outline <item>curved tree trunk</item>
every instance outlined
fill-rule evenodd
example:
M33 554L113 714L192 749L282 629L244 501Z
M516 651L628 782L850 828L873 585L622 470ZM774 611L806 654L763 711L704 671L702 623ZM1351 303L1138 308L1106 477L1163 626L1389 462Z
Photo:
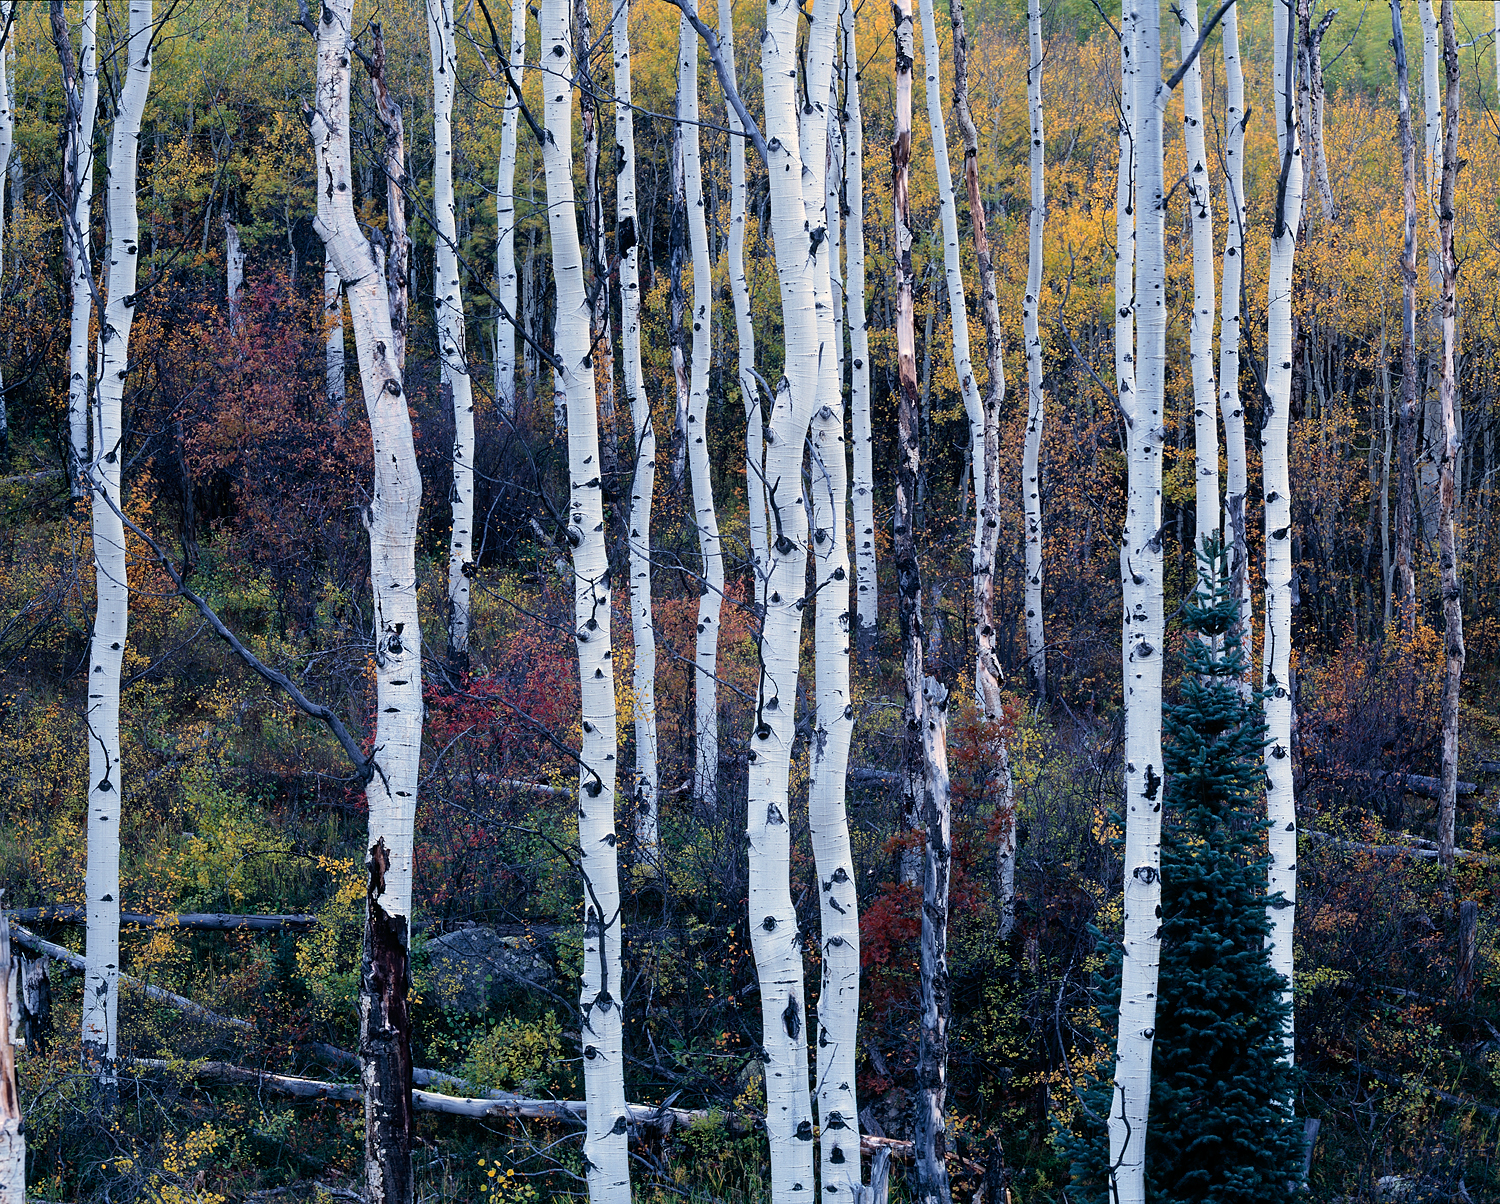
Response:
M516 360L517 276L515 253L516 212L514 190L519 114L519 94L514 90L507 93L502 121L500 148L497 167L496 200L497 239L496 250L496 293L501 312L497 320L495 356L495 395L503 417L514 422L517 414ZM512 0L512 20L509 56L510 77L515 89L519 89L525 62L527 0ZM627 90L618 108L627 113L629 94Z
M556 295L556 352L562 366L557 374L565 391L571 487L568 537L573 550L575 593L575 636L579 660L583 736L580 753L579 829L585 917L581 1006L585 1091L589 1117L583 1152L590 1196L594 1204L629 1204L630 1186L624 1089L620 969L621 922L614 811L617 742L610 620L610 593L599 460L600 450L595 382L590 355L591 314L585 288L572 173L573 92L567 66L573 49L569 0L545 0L541 12L543 62L557 64L544 77L546 142L543 149Z
M121 474L124 457L122 412L139 260L139 231L136 192L139 133L151 81L152 0L131 0L126 48L127 67L115 118L108 169L108 201L112 239L106 305L100 320L96 401L93 434L95 454L88 473L93 496L93 537L97 598L88 683L89 776L86 890L88 914L82 1019L83 1064L108 1085L115 1081L119 964L121 759L119 737L120 675L128 624L128 591Z
M352 0L324 0L315 23L317 41L317 101L309 119L319 178L329 183L317 192L316 228L345 286L373 446L374 490L366 515L371 551L377 720L373 744L378 769L366 785L370 874L365 951L360 996L360 1047L365 1098L365 1155L368 1197L375 1204L405 1204L412 1199L409 1029L396 1023L404 1014L407 945L412 901L412 862L423 707L415 550L421 483L402 373L404 351L386 278L354 215L348 139ZM400 174L387 184L393 204L389 270L397 284L405 284L404 227L400 221ZM371 72L378 100L383 92L383 46L376 36L376 63ZM399 110L395 111L395 137L399 144ZM387 128L389 159L393 131Z
M1045 215L1044 134L1041 82L1043 61L1040 0L1028 0L1028 54L1027 87L1030 131L1030 198L1028 272L1023 315L1028 384L1028 414L1023 454L1022 487L1025 522L1025 570L1024 603L1029 669L1033 689L1041 700L1047 697L1046 655L1042 595L1043 550L1039 463L1044 416L1043 378L1044 366L1038 319L1043 262L1043 239Z
M1121 550L1125 604L1125 751L1126 839L1123 888L1124 938L1114 1101L1109 1115L1111 1195L1120 1204L1142 1204L1160 951L1160 834L1164 784L1161 753L1162 669L1165 630L1160 509L1162 471L1166 314L1165 281L1165 190L1163 184L1162 122L1169 94L1161 78L1159 25L1154 8L1135 12L1134 212L1137 221L1135 302L1139 332L1136 392L1133 411L1126 412L1130 433L1126 529Z

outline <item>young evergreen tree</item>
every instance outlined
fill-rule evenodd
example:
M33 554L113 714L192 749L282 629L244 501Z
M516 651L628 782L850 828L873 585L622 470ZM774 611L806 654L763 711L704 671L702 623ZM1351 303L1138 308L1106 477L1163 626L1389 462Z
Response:
M1282 1056L1286 1006L1282 981L1267 956L1267 864L1255 799L1263 786L1261 761L1267 734L1258 696L1246 698L1239 685L1245 671L1238 600L1219 541L1205 540L1203 583L1212 583L1213 595L1196 594L1185 609L1185 663L1179 701L1164 710L1165 764L1173 810L1163 827L1161 963L1145 1173L1147 1196L1154 1204L1242 1204L1283 1197L1300 1172L1300 1137L1292 1118L1292 1069ZM1107 1180L1102 1130L1072 1144L1075 1182L1097 1187L1102 1200ZM1101 1081L1083 1095L1097 1114L1109 1106L1111 1085ZM1118 1007L1120 969L1117 955L1106 978L1107 1012Z

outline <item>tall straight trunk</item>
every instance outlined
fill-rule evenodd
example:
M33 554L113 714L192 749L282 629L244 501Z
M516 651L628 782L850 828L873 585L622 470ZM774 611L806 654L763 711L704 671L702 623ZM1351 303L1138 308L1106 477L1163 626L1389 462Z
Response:
M1226 82L1227 132L1225 151L1225 179L1226 234L1223 258L1220 336L1219 386L1226 455L1226 483L1222 532L1229 555L1231 592L1239 598L1239 628L1242 646L1249 647L1253 608L1246 512L1249 483L1244 407L1239 388L1244 239L1246 216L1244 185L1244 143L1249 114L1245 105L1243 72L1239 47L1238 4L1229 7L1221 23Z
M95 28L97 0L86 0L83 10L76 74L73 65L71 37L62 0L55 0L51 7L52 32L62 67L66 108L65 113L63 198L68 210L63 232L71 290L68 403L68 470L72 497L79 502L88 494L90 424L89 341L93 301L93 284L90 241L94 167L93 130L97 105L98 79ZM13 194L12 222L19 215Z
M659 869L657 738L655 702L656 649L651 596L651 523L656 464L656 435L643 375L641 349L638 222L629 35L630 0L622 0L615 8L611 28L614 67L616 152L619 160L616 181L616 220L621 306L621 349L624 386L631 410L636 447L629 524L629 564L634 664L635 791L634 796L634 829L637 857Z
M517 274L515 251L516 208L514 189L520 102L519 88L525 63L527 0L511 0L512 20L509 49L510 78L515 87L507 91L502 120L500 148L497 165L496 198L497 239L496 248L496 294L501 311L497 321L495 357L495 395L503 417L514 422L517 412L516 360ZM618 106L628 114L628 102Z
M1045 148L1041 84L1043 62L1040 0L1028 0L1028 54L1027 87L1030 133L1030 200L1027 286L1022 308L1028 384L1028 413L1023 453L1022 488L1025 523L1025 565L1024 606L1031 685L1040 700L1047 697L1046 655L1042 595L1042 520L1040 490L1040 455L1044 416L1043 380L1044 369L1039 320L1045 213Z
M456 214L453 184L452 111L457 82L457 65L452 0L426 0L428 38L433 87L433 169L435 330L439 352L441 389L450 403L454 426L449 497L451 508L447 592L447 658L453 670L467 670L470 621L470 581L473 574L474 464L475 432L473 392L466 346L465 317L458 263Z
M1382 304L1380 364L1382 417L1381 428L1383 446L1379 479L1379 520L1381 529L1382 617L1384 626L1388 627L1393 619L1394 561L1391 536L1390 479L1393 455L1393 435L1387 319Z
M616 424L610 289L611 270L603 212L603 196L599 170L600 159L599 92L593 77L592 57L595 48L588 0L575 0L575 65L580 102L585 191L583 210L587 253L586 291L591 307L591 354L599 412L601 447L601 463L606 489L612 494L618 486L619 452Z
M844 93L844 204L847 216L845 311L850 343L850 398L852 450L852 504L855 545L856 613L854 617L854 647L863 659L873 655L878 624L878 596L874 507L874 479L868 323L865 295L865 251L863 197L863 125L859 85L859 64L854 4L846 3L842 6Z
M403 116L399 105L390 94L385 78L386 55L381 22L371 22L373 53L367 63L376 113L384 133L383 172L386 182L386 232L383 243L377 240L374 250L374 262L383 266L390 326L392 335L391 358L398 372L404 373L409 322L411 242L407 234L405 210L406 166Z
M573 550L575 631L579 662L583 736L580 750L579 831L585 914L581 1009L587 1124L584 1155L590 1198L595 1204L630 1201L630 1185L624 1081L620 969L621 918L614 813L617 741L612 655L609 571L604 526L596 388L590 353L591 316L585 286L572 173L573 88L565 68L572 50L570 0L545 0L541 12L543 61L560 65L543 76L546 140L543 150L557 307L555 344L566 401L571 488L568 537Z
M1428 220L1427 275L1432 297L1424 355L1427 376L1423 383L1420 444L1417 462L1417 523L1430 553L1437 524L1439 482L1437 461L1440 454L1441 405L1436 381L1441 354L1441 264L1439 218L1439 190L1443 170L1442 87L1440 76L1441 36L1434 0L1418 0L1423 36L1424 170L1425 194L1422 202Z
M680 118L674 122L671 147L671 199L668 241L668 332L674 388L675 414L671 433L670 476L673 491L681 491L685 477L688 416L691 394L691 384L686 331L687 304L684 276L689 253L684 153L684 130L680 116L682 80L678 79L679 94L673 105Z
M964 142L964 174L980 280L986 344L987 383L982 401L982 427L969 430L977 505L974 542L973 585L976 650L975 692L981 718L993 727L989 740L990 782L1001 820L995 853L999 937L1004 941L1013 933L1015 916L1014 887L1016 840L1013 784L1005 739L998 728L1004 711L1000 691L1003 676L998 655L994 595L994 568L998 544L999 444L999 409L1005 394L1002 338L993 260L988 241L986 215L980 189L977 163L978 133L968 101L968 51L963 0L950 0L954 55L954 105Z
M1336 14L1336 9L1327 10L1315 26L1311 18L1312 0L1298 0L1299 67L1302 129L1312 157L1313 176L1319 199L1322 218L1325 223L1337 220L1337 208L1330 180L1325 147L1324 130L1325 87L1321 55L1322 41ZM1305 197L1303 207L1304 220L1307 208Z
M86 890L88 915L82 1020L82 1045L84 1065L108 1086L115 1082L119 965L121 759L119 733L120 676L128 625L128 590L121 473L124 456L122 411L137 280L139 230L136 194L139 132L151 81L152 0L131 0L125 76L115 117L108 168L108 202L112 240L105 309L100 321L93 445L96 453L87 473L93 495L93 538L97 597L88 682L89 773Z
M237 228L226 216L223 224L225 229L226 289L227 310L231 328L237 330L240 325L240 304L244 281L244 273L247 256Z
M1296 893L1297 830L1292 758L1291 611L1294 567L1292 553L1288 438L1293 369L1293 267L1303 190L1303 165L1297 125L1294 30L1284 6L1275 8L1274 99L1281 167L1273 219L1268 279L1267 395L1262 433L1262 463L1266 542L1265 596L1266 606L1262 683L1267 733L1265 764L1268 830L1268 955L1271 966L1283 979L1288 1012L1284 1038L1286 1060L1293 1058L1293 933Z
M1439 205L1441 272L1442 286L1440 300L1443 343L1439 391L1445 437L1439 458L1439 541L1445 635L1445 669L1441 710L1442 734L1442 788L1438 814L1438 859L1441 869L1451 871L1454 861L1460 686L1465 660L1461 590L1455 524L1455 469L1461 448L1457 417L1456 324L1456 283L1458 264L1453 241L1458 138L1460 69L1454 24L1453 0L1442 0L1441 12L1445 74L1443 164Z
M14 146L14 109L12 101L13 88L9 77L7 53L0 51L0 179L9 164ZM8 415L3 383L0 381L0 452L4 452L8 439ZM13 0L5 0L0 5L0 28L10 30L13 18ZM0 212L0 270L4 270L3 235L4 229L3 212Z
M694 796L712 814L717 812L718 758L717 652L724 579L724 564L712 487L710 455L707 438L713 285L709 251L698 128L698 37L685 15L680 19L678 104L679 134L682 142L685 212L693 265L692 350L686 428L693 508L702 565L702 592L699 596L695 656L695 757Z
M1164 436L1163 418L1166 359L1165 212L1162 123L1169 94L1162 81L1159 24L1153 7L1132 14L1135 27L1134 208L1137 223L1135 293L1138 329L1137 382L1133 411L1127 411L1129 438L1127 516L1121 555L1125 616L1125 754L1126 836L1123 895L1124 943L1115 1083L1117 1100L1109 1115L1111 1193L1120 1204L1143 1204L1145 1155L1160 953L1160 835L1164 785L1161 752L1162 665L1165 629L1160 508Z
M20 1018L15 1013L17 994L15 989L24 975L23 966L12 962L9 921L0 913L0 1204L25 1204L26 1173L25 1126L16 1071L12 1033Z
M1416 194L1415 141L1410 102L1408 65L1405 49L1400 0L1391 0L1392 42L1398 93L1398 134L1402 159L1404 216L1401 273L1403 285L1402 306L1401 390L1398 409L1398 472L1394 591L1400 602L1402 626L1408 635L1414 634L1417 607L1415 576L1416 433L1419 421L1416 340L1417 255L1416 250L1417 207Z
M325 389L330 414L337 425L342 428L347 422L347 396L345 366L346 350L342 286L337 270L332 261L325 257L324 277L324 317L327 328L325 351Z
M1122 0L1120 42L1121 83L1116 190L1116 223L1114 339L1115 374L1117 398L1122 418L1126 460L1130 460L1136 409L1135 296L1136 233L1134 188L1135 170L1137 35L1139 16L1133 0ZM1122 625L1122 699L1130 698L1130 618L1140 597L1137 582L1145 582L1128 568L1126 544L1121 545L1122 598L1124 617Z
M1201 58L1194 57L1183 79L1184 133L1187 164L1187 192L1192 234L1193 306L1190 324L1190 356L1194 409L1196 495L1195 546L1202 548L1204 539L1220 535L1219 455L1217 401L1213 357L1213 322L1215 303L1215 281L1210 162L1205 146ZM1199 38L1198 0L1184 0L1180 8L1180 45L1184 60L1191 54ZM1212 598L1214 565L1199 558L1199 588L1206 598Z
M348 136L352 0L324 0L316 22L304 12L304 25L317 31L316 105L308 115L318 174L328 187L318 189L315 227L345 286L371 434L374 472L372 497L364 515L370 541L376 691L375 772L366 785L370 874L366 937L359 999L361 1076L364 1087L366 1191L373 1204L407 1204L413 1198L410 1032L403 1024L407 950L412 898L414 828L423 712L415 546L421 484L402 373L403 352L387 280L353 212ZM404 269L404 235L398 203L393 209L389 269ZM378 100L383 96L384 48L378 33L371 76ZM400 148L395 151L397 174L388 194L399 202Z

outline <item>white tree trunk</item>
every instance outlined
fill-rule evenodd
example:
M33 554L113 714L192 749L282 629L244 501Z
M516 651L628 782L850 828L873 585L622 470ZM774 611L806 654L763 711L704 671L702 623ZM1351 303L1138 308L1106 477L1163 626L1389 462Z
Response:
M1044 134L1041 84L1043 59L1040 0L1028 0L1028 27L1029 55L1027 86L1030 127L1030 202L1028 272L1023 314L1028 383L1028 416L1023 454L1022 485L1025 520L1025 569L1024 602L1029 670L1035 693L1044 700L1047 693L1046 658L1042 596L1043 553L1039 463L1044 416L1043 378L1044 367L1039 325L1040 292L1043 264L1043 239L1045 215Z
M1227 133L1225 144L1225 177L1226 238L1223 259L1220 335L1219 388L1225 441L1227 474L1223 520L1224 539L1230 552L1231 589L1240 599L1240 626L1243 646L1249 647L1252 616L1252 597L1246 510L1249 482L1244 408L1239 389L1239 356L1245 220L1244 155L1246 113L1238 31L1238 5L1227 10L1221 24L1226 83Z
M85 477L89 470L90 414L90 325L93 303L90 239L93 186L93 129L97 104L98 80L95 28L97 0L86 0L82 15L76 82L67 85L69 114L65 148L65 202L71 209L71 220L65 220L64 237L72 295L69 348L68 424L69 436L69 473L74 498L81 499L86 493ZM54 37L70 38L65 19L60 30L54 26ZM71 44L68 40L68 57L71 61ZM19 214L13 210L12 222Z
M426 0L428 33L434 97L433 117L434 131L433 205L435 221L434 290L441 387L451 400L454 430L452 450L451 517L448 564L447 655L454 667L467 668L470 618L470 581L473 570L474 447L475 439L473 394L466 348L466 331L457 252L457 233L452 173L453 159L452 115L457 73L452 0Z
M1215 303L1215 274L1209 157L1205 147L1201 58L1194 58L1183 79L1184 131L1188 170L1187 187L1192 234L1193 306L1190 324L1190 357L1194 405L1196 493L1195 549L1201 549L1203 539L1220 533L1219 460L1217 401L1213 357L1213 323ZM1195 48L1199 35L1197 0L1184 0L1180 7L1179 23L1181 52L1185 59ZM1212 597L1214 569L1198 560L1201 588Z
M514 186L519 116L519 96L508 91L503 114L496 189L497 242L496 249L496 293L501 309L497 322L495 358L495 395L503 417L514 421L517 412L516 367L517 274L515 254L516 215ZM509 65L512 79L519 88L525 61L527 0L512 0L512 18ZM628 114L628 90L617 107Z
M325 353L326 394L330 413L336 424L342 428L347 422L347 397L345 368L346 350L342 286L337 270L331 260L325 256L324 277L324 313L327 330Z
M1440 49L1441 45L1438 16L1431 0L1419 0L1418 5L1423 37L1424 160L1427 192L1427 209L1431 226L1436 231L1438 194L1443 166L1443 142L1441 100L1442 85L1439 73ZM1435 265L1437 252L1435 247L1430 256Z
M636 766L634 831L637 857L659 868L657 737L654 690L656 655L651 595L651 523L656 461L656 435L642 370L641 349L638 224L629 37L630 0L622 0L615 9L611 29L614 59L616 144L619 156L616 195L621 312L622 371L635 434L635 465L632 488L629 545L632 625L634 644L634 711Z
M1288 76L1286 50L1294 31L1283 6L1275 9L1274 97L1277 140L1286 182L1281 212L1274 214L1268 276L1267 397L1262 436L1263 491L1265 500L1266 561L1265 580L1266 609L1263 660L1264 706L1268 740L1265 757L1268 831L1268 893L1274 900L1267 910L1271 931L1267 943L1271 967L1285 979L1284 994L1289 1010L1284 1038L1286 1060L1292 1060L1293 925L1295 917L1297 838L1292 755L1292 697L1290 692L1292 564L1288 436L1293 367L1293 265L1304 183L1295 107L1296 81Z
M709 251L698 128L698 36L684 14L679 23L679 56L678 113L682 143L686 214L693 266L691 375L686 426L687 448L695 522L702 561L703 591L699 596L695 658L695 756L694 795L713 815L717 807L718 765L717 649L724 581L724 563L712 490L710 454L707 439L713 286Z
M225 250L226 258L226 296L229 318L231 327L237 329L240 323L240 298L243 287L246 256L237 228L226 216L224 223L226 238Z
M10 161L14 145L14 110L12 102L12 87L7 69L8 53L0 53L0 179ZM0 449L8 440L8 413L2 382L0 382ZM10 0L5 0L0 6L0 27L11 29L13 5ZM0 271L3 271L3 237L4 229L3 212L0 212ZM9 41L13 41L15 36L13 28Z
M568 537L573 549L576 641L579 661L583 735L580 752L579 841L584 888L585 923L581 1001L583 1064L588 1121L583 1151L590 1196L594 1204L629 1204L630 1186L624 1089L620 969L620 901L614 816L617 740L610 623L611 611L603 511L597 403L590 353L591 313L586 294L572 173L571 5L568 0L545 0L540 14L543 52L546 141L543 150L557 304L555 349L562 366L558 376L565 390L571 488Z
M845 134L844 203L847 211L845 312L850 339L850 392L853 478L852 503L855 538L856 595L855 644L861 655L869 655L874 648L878 619L874 503L874 479L868 329L865 295L865 254L863 196L863 128L859 88L859 61L853 3L843 5L845 94L844 98Z
M1126 602L1125 743L1126 844L1123 873L1124 944L1114 1098L1109 1115L1112 1198L1122 1204L1142 1204L1160 949L1160 830L1164 787L1161 750L1162 668L1165 635L1162 546L1159 538L1166 356L1165 229L1162 122L1169 94L1162 81L1159 24L1153 8L1136 13L1135 177L1134 206L1137 224L1135 301L1139 331L1137 388L1130 436L1126 527L1122 549L1122 585Z
M107 1084L115 1081L119 964L121 759L119 737L120 674L128 624L127 560L122 516L121 470L124 457L122 413L139 253L136 189L139 133L151 79L150 43L153 30L151 0L131 0L126 73L115 118L108 169L108 201L112 239L106 306L100 322L93 460L89 474L93 497L93 535L97 598L88 683L89 774L86 891L88 915L81 1033L84 1063Z
M13 1030L19 1022L17 993L18 967L12 960L8 920L0 914L0 1204L25 1204L25 1126L16 1072Z

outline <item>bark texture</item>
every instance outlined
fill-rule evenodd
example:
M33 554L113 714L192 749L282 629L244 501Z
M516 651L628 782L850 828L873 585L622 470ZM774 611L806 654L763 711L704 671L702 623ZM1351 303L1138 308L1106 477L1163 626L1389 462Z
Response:
M509 84L502 120L500 148L497 165L496 200L497 239L496 248L496 294L500 311L497 321L495 340L495 396L503 417L513 421L517 414L516 356L517 274L515 251L516 213L514 187L520 102L519 91L525 61L527 0L512 0L511 11L512 19L509 48ZM628 88L618 108L628 113Z
M362 1092L365 1104L367 1195L372 1204L411 1204L415 1195L411 1156L413 1136L411 1026L407 1003L409 990L408 925L406 916L388 914L381 904L390 857L382 838L371 847L367 858L366 920L363 941L359 1006L359 1045Z
M1416 234L1417 220L1415 140L1410 101L1409 73L1402 22L1401 0L1391 0L1392 41L1398 97L1398 139L1401 147L1404 214L1402 254L1400 264L1403 292L1402 312L1401 381L1397 420L1398 470L1394 592L1401 606L1401 624L1408 636L1414 633L1417 607L1415 581L1416 435L1419 422L1416 341L1416 305L1417 275Z
M1042 596L1042 519L1040 485L1040 456L1044 417L1043 377L1044 369L1039 320L1045 214L1045 144L1041 85L1043 60L1040 0L1028 0L1028 36L1029 54L1027 76L1029 128L1030 199L1027 285L1023 301L1023 333L1027 366L1028 404L1022 471L1022 487L1025 530L1024 606L1029 674L1033 690L1041 700L1047 697L1046 651Z

